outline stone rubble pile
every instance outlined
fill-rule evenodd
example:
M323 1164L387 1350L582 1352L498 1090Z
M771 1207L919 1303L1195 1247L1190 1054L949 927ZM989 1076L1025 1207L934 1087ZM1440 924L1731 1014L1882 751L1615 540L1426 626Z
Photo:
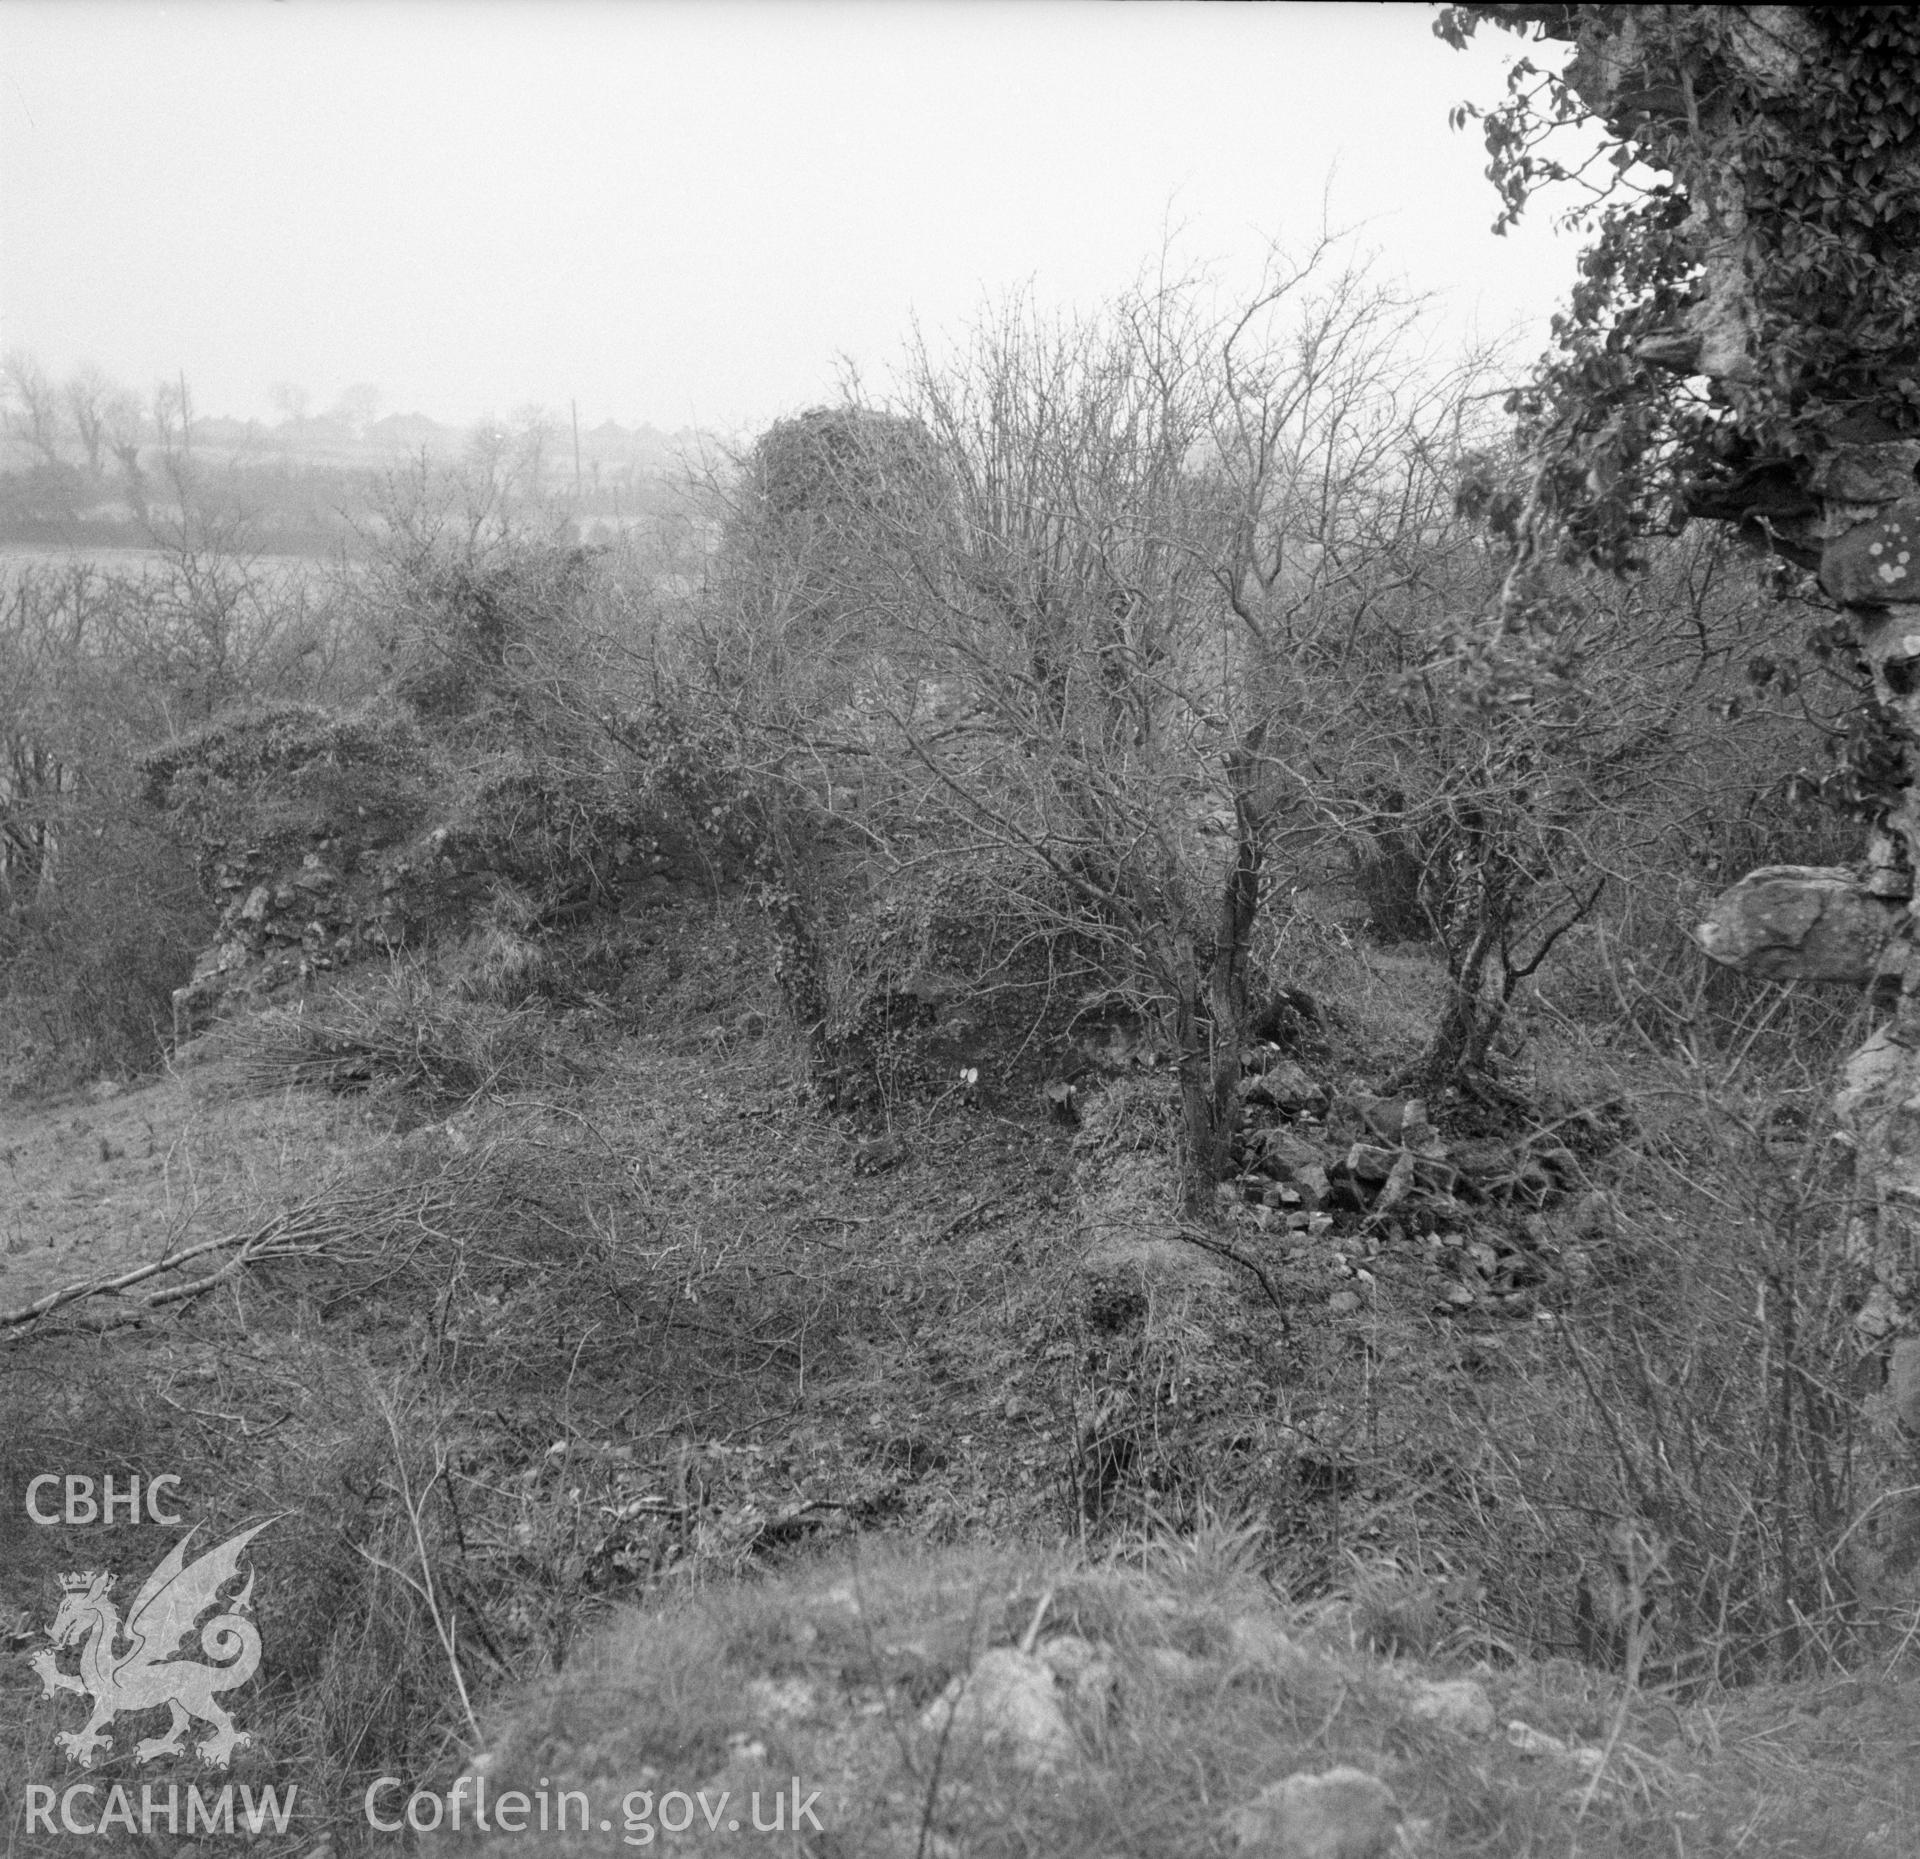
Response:
M1259 1232L1284 1242L1333 1241L1335 1265L1348 1264L1337 1242L1357 1239L1362 1256L1386 1244L1412 1244L1424 1252L1435 1310L1489 1309L1511 1315L1532 1314L1536 1288L1548 1274L1536 1221L1488 1218L1489 1213L1539 1209L1579 1188L1583 1174L1575 1153L1551 1134L1451 1139L1440 1135L1422 1098L1331 1091L1273 1045L1249 1053L1244 1125L1234 1144L1235 1176L1220 1187L1222 1202L1245 1213ZM1362 1268L1349 1267L1342 1275L1370 1282ZM1346 1293L1353 1309L1363 1301L1357 1290Z

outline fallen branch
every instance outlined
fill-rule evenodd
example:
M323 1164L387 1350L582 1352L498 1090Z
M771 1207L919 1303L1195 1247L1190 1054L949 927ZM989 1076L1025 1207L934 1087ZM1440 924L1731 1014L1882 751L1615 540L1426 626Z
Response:
M998 1196L986 1196L974 1202L935 1233L925 1243L936 1244L952 1236L975 1217L998 1204Z
M1288 1308L1266 1270L1258 1261L1241 1252L1238 1248L1223 1240L1192 1226L1182 1225L1174 1229L1178 1237L1205 1250L1226 1258L1249 1272L1257 1279L1269 1301L1285 1316Z
M165 1258L149 1262L113 1276L76 1280L22 1307L0 1313L0 1327L18 1327L84 1298L113 1294L163 1273L175 1271L187 1262L230 1247L241 1247L240 1252L215 1272L186 1286L171 1286L133 1301L141 1307L176 1301L231 1275L241 1265L261 1255L289 1223L289 1217L282 1214L251 1233L233 1233L210 1239Z
M130 1299L111 1321L133 1321L139 1313L197 1297L252 1265L269 1259L314 1256L376 1224L385 1224L408 1215L423 1218L442 1183L436 1183L425 1196L358 1193L334 1201L324 1191L250 1229L221 1235L111 1275L76 1280L18 1308L0 1312L0 1330L19 1328L81 1301L118 1294L212 1254L231 1250L233 1255L217 1267L186 1282L167 1284Z

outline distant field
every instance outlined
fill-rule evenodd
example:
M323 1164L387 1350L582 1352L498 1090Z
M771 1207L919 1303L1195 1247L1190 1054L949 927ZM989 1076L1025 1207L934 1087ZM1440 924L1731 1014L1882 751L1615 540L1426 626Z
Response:
M26 565L64 569L85 563L107 572L129 574L161 569L171 560L167 552L151 548L78 544L67 547L0 542L0 574ZM339 559L335 554L266 552L250 559L264 573L309 571L330 566Z
M81 566L93 567L101 576L131 581L168 574L169 558L161 550L77 545L68 549L0 544L0 590L10 586L34 571L51 571L59 575ZM265 553L251 559L248 571L256 587L276 600L300 594L316 594L327 579L339 573L340 559L312 555Z
M146 545L83 539L63 543L41 536L30 539L9 538L0 533L0 576L23 564L64 569L85 562L107 572L130 574L163 567L169 558L166 551ZM343 554L341 543L351 539L343 535L330 541L316 536L304 545L270 547L248 558L263 574L322 571L354 558L355 549ZM590 546L610 545L627 535L646 531L651 512L629 511L620 515L582 514L572 519L575 539Z

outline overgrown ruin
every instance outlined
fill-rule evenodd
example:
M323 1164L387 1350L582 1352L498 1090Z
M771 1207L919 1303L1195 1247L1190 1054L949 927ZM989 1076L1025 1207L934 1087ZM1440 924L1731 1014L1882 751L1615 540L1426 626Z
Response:
M1603 213L1583 304L1561 331L1566 364L1534 411L1571 533L1602 559L1621 560L1662 476L1676 515L1730 521L1758 545L1815 572L1841 623L1815 647L1852 656L1871 678L1833 794L1865 819L1866 844L1852 869L1766 867L1725 893L1698 934L1707 955L1759 977L1873 988L1888 1013L1847 1065L1835 1106L1854 1161L1855 1209L1845 1224L1846 1257L1859 1274L1854 1322L1862 1347L1885 1365L1869 1487L1884 1496L1870 1534L1895 1572L1920 1564L1920 1253L1920 934L1911 903L1920 851L1920 251L1920 130L1914 91L1920 40L1913 14L1887 8L1500 6L1452 8L1438 30L1455 37L1481 19L1573 46L1554 94L1599 123L1620 153L1616 173L1641 160L1655 179ZM1490 111L1488 145L1511 213L1552 168L1530 166L1527 139L1554 112Z

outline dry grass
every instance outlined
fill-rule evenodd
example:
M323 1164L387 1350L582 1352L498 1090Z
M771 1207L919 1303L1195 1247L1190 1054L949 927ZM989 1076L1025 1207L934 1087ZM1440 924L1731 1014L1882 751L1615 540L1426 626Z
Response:
M1386 1781L1399 1801L1407 1853L1601 1856L1749 1850L1810 1855L1897 1851L1917 1807L1910 1778L1871 1735L1906 1695L1902 1687L1867 1680L1845 1694L1822 1734L1791 1725L1784 1698L1722 1700L1683 1719L1654 1697L1625 1698L1566 1664L1470 1674L1491 1717L1439 1721L1425 1713L1429 1682L1459 1680L1461 1668L1361 1657L1308 1613L1278 1604L1257 1573L1266 1560L1257 1532L1218 1524L1186 1540L1145 1542L1135 1553L1099 1561L1014 1547L912 1554L866 1545L777 1580L714 1585L613 1621L569 1669L488 1722L488 1789L580 1789L602 1814L624 1802L639 1829L674 1790L744 1808L752 1793L813 1792L832 1850L863 1854L1203 1855L1228 1850L1232 1812L1280 1778L1350 1765ZM958 1688L992 1648L1035 1650L1064 1674L1052 1690L1071 1742L1056 1764L1036 1766L1032 1739L929 1707ZM517 1842L488 1837L486 1850L588 1852L594 1844L550 1835ZM1761 1783L1761 1751L1769 1747L1795 1774ZM1624 1730L1602 1770L1598 1746L1616 1716ZM1517 1721L1534 1733L1526 1747L1499 1727ZM1839 1789L1817 1815L1807 1792Z
M1574 1103L1639 1094L1639 1138L1582 1152L1612 1225L1589 1231L1577 1203L1486 1211L1553 1265L1538 1294L1556 1322L1435 1319L1419 1233L1342 1237L1374 1282L1361 1312L1335 1317L1328 1248L1264 1254L1284 1310L1232 1275L1171 1283L1131 1268L1088 1272L1078 1218L1123 1166L1151 1178L1167 1137L1144 1078L1068 1134L962 1106L899 1107L884 1166L810 1104L802 1055L740 1006L766 990L757 938L705 908L663 927L625 1010L648 1031L584 1047L564 1007L465 996L407 968L239 1032L233 1057L191 1077L201 1120L153 1158L175 1248L292 1219L310 1241L107 1341L29 1324L0 1359L8 1472L180 1468L207 1534L282 1514L257 1548L271 1668L248 1704L250 1778L297 1781L305 1801L296 1853L331 1826L339 1854L376 1849L357 1802L380 1773L444 1791L475 1752L464 1688L503 1778L550 1747L628 1789L819 1774L841 1790L845 1852L1219 1852L1228 1813L1270 1779L1347 1760L1384 1777L1444 1853L1894 1852L1913 1824L1885 1672L1901 1617L1821 1587L1839 1564L1779 1535L1765 1326L1754 1328L1756 1274L1795 1266L1803 1319L1819 1316L1823 1176L1775 1140L1777 1085L1561 1043L1539 1094ZM1073 1704L1074 1768L1040 1788L998 1753L928 1731L924 1709L984 1648L1018 1646L1050 1590L1043 1628L1109 1647L1121 1702L1106 1714ZM1626 1512L1648 1513L1678 1547L1639 1685L1573 1663L1577 1582ZM1477 1672L1499 1711L1572 1744L1618 1743L1583 1815L1590 1768L1411 1720L1395 1671ZM17 1525L0 1606L37 1633L57 1558L102 1553L137 1580L172 1540L144 1526L93 1545ZM18 1822L20 1782L58 1777L50 1730L68 1724L17 1661L0 1687L1 1808ZM1787 1667L1771 1600L1796 1569L1798 1686L1730 1690L1729 1681ZM1233 1622L1252 1619L1320 1648L1308 1667L1238 1659ZM1390 990L1410 1028L1431 973L1336 951ZM1335 1021L1335 1072L1393 1059L1400 1035L1352 1037ZM1789 1493L1804 1494L1822 1436L1791 1436ZM1764 1758L1784 1748L1794 1784L1765 1780ZM1789 1207L1807 1252L1782 1254ZM1832 1693L1835 1662L1870 1675Z
M1010 1418L1003 1404L1020 1332L1054 1301L1066 1263L1029 1250L1027 1133L903 1122L903 1157L883 1175L855 1173L852 1140L822 1126L802 1100L798 1056L715 1015L720 1041L680 1019L664 1043L604 1057L585 1086L522 1071L448 1114L447 1063L412 1040L388 1043L411 1114L338 1115L339 1098L278 1083L282 1150L237 1173L201 1150L173 1244L202 1244L205 1220L303 1237L298 1256L263 1257L159 1327L138 1329L106 1357L80 1332L27 1324L5 1360L10 1438L20 1479L47 1464L128 1471L177 1464L208 1527L283 1511L307 1525L261 1541L255 1560L282 1599L267 1632L275 1675L247 1715L260 1747L249 1776L298 1780L316 1817L353 1833L355 1791L380 1772L445 1773L468 1746L446 1641L476 1697L558 1666L611 1596L763 1566L850 1531L900 1525L934 1537L1036 1517L1056 1503L1051 1448L1034 1435L1051 1389ZM59 1718L22 1669L0 1709L35 1781L58 1773L49 1735ZM211 1118L232 1117L260 1051L287 1052L285 1021L192 1080ZM33 1633L44 1614L51 1542L42 1534L0 1598ZM163 1548L119 1531L100 1547L136 1583ZM79 1361L94 1361L99 1400L51 1400ZM952 1440L957 1406L976 1404L985 1422L974 1445ZM951 1156L971 1143L975 1163L965 1196L952 1195ZM121 1435L115 1415L151 1410L167 1422ZM955 1346L943 1371L903 1370L915 1355L938 1360L941 1336ZM391 1024L384 985L354 1026Z
M371 987L363 980L325 996L263 1010L237 1025L231 1038L243 1087L257 1093L310 1085L333 1091L382 1090L390 1097L402 1092L427 1108L459 1107L491 1094L563 1080L576 1070L545 1015L535 1006L464 997L447 988L431 963L397 959Z

